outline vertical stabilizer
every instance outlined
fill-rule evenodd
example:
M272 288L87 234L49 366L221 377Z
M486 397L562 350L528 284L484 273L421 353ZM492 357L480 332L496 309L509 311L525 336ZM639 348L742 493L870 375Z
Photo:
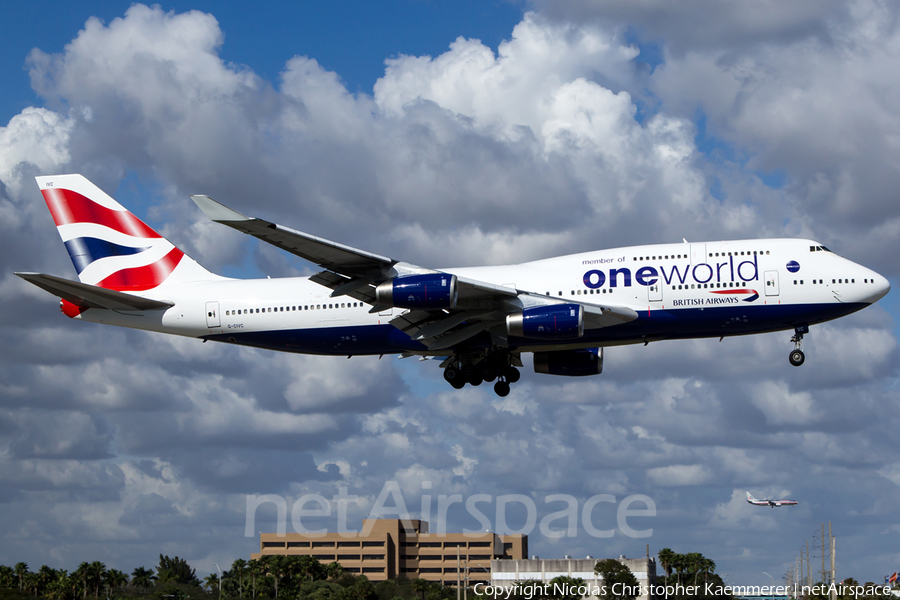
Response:
M153 289L165 284L193 281L205 281L222 278L209 272L80 174L36 177L36 180L74 265L81 282L113 290L135 292Z

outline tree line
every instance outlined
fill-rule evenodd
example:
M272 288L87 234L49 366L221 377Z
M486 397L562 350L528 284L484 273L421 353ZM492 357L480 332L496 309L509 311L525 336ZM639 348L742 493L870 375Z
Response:
M122 600L130 598L169 600L217 600L221 599L274 600L454 600L456 595L455 589L421 579L402 578L374 583L364 576L345 572L339 563L324 564L311 556L263 556L256 560L236 559L228 570L212 574L200 580L195 571L184 559L161 555L156 568L136 567L129 576L98 561L82 563L71 573L64 569L53 569L45 565L33 573L23 561L11 567L0 564L0 600L28 600L32 598L45 598L49 600L85 600L89 599Z

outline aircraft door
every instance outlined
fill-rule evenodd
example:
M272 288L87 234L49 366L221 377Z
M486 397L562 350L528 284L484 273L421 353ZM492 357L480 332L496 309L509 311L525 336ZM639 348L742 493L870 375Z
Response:
M220 327L219 310L219 302L207 302L206 305L207 318L206 319L208 328L216 328Z
M706 243L690 243L691 255L691 265L694 266L701 264L707 263Z
M778 271L764 271L765 283L765 296L779 296L779 284Z
M662 302L663 299L661 282L662 281L658 280L653 284L648 287L648 298L649 302Z

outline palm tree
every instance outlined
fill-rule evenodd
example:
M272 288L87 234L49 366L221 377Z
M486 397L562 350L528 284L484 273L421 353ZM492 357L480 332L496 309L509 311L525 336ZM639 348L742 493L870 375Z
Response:
M686 566L689 572L694 574L694 586L696 586L698 577L700 572L701 563L704 557L701 553L693 552L685 555Z
M88 586L87 581L89 575L90 565L88 562L82 562L73 574L73 578L80 579L82 584L83 598L86 598Z
M120 570L114 569L109 569L104 576L104 582L110 592L117 591L128 582L128 576Z
M43 592L51 582L55 580L57 575L55 570L46 565L42 565L38 572L36 574L37 583L39 590L38 590L43 596Z
M412 586L415 592L422 594L422 600L425 600L425 595L430 587L430 583L426 580L419 578L411 580Z
M0 565L0 588L13 588L13 583L16 579L14 570L10 567L5 565Z
M131 582L133 586L143 591L150 587L156 579L156 575L154 574L153 570L142 567L138 567L133 570Z
M709 575L715 572L716 565L713 560L702 556L700 567L705 576L704 579L704 583L708 582Z
M250 563L249 570L251 575L252 581L252 598L255 599L256 597L256 579L257 575L264 572L263 557L258 558Z
M675 555L674 551L669 548L664 548L659 551L658 555L660 563L665 573L667 578L671 576L673 563L673 559Z
M18 562L14 567L14 572L19 581L18 585L20 592L23 588L24 584L24 578L29 572L27 563L22 562Z
M267 570L269 575L273 578L274 582L275 599L278 599L279 583L284 571L284 562L283 557L275 555L267 556Z
M331 581L335 581L342 575L343 571L343 567L336 560L324 566L326 567L324 568L327 579Z
M240 598L243 598L243 575L247 568L247 562L244 560L239 558L234 561L232 565L232 572L236 573L238 577L238 586Z
M66 600L71 587L74 597L74 589L71 585L73 580L77 582L78 579L70 578L66 570L60 570L56 572L56 578L50 582L45 590L45 597L49 600Z
M677 576L677 580L678 584L681 584L681 576L684 571L687 567L687 562L685 554L675 553L672 559L672 566L676 572Z
M218 574L212 573L203 579L204 584L211 593L218 588L219 584L219 579Z
M88 568L89 578L94 585L95 590L94 597L99 598L100 592L100 587L106 572L106 568L105 564L99 561L93 561Z
M23 586L25 591L29 593L33 593L33 595L37 596L40 588L40 581L38 577L37 573L32 573L28 572L24 577L24 581Z

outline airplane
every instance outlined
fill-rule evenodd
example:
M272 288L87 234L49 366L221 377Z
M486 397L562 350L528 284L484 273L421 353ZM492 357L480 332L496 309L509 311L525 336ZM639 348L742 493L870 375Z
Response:
M680 339L725 337L793 330L790 364L800 366L805 359L801 341L811 325L849 315L877 301L891 290L888 280L874 271L843 258L817 242L803 239L764 239L649 245L592 251L512 265L432 269L389 258L244 215L204 195L190 196L207 217L307 260L323 269L310 277L232 279L209 272L83 176L74 174L35 177L80 280L20 271L17 276L61 298L61 311L70 318L284 352L347 356L396 354L423 359L440 359L445 380L455 388L495 381L494 390L502 398L519 379L523 353L533 353L534 372L568 377L601 374L604 347Z
M785 499L780 500L758 499L754 498L749 492L746 492L747 496L747 502L757 506L768 506L773 508L777 507L798 505L797 501Z

